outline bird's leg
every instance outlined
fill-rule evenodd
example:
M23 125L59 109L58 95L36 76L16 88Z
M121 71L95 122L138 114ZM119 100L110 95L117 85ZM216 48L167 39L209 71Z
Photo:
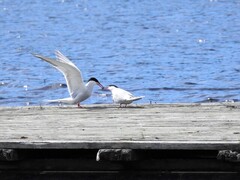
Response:
M127 106L127 104L125 104L125 109Z
M78 105L77 103L78 108L83 108L80 104L79 102Z

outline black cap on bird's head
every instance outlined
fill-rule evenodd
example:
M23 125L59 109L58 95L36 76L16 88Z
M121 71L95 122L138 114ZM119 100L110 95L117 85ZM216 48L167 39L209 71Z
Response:
M108 87L112 86L113 87L118 88L118 86L114 85L108 85Z
M104 89L112 91L113 90L119 87L115 85L109 85Z
M91 81L95 81L96 83L100 83L99 82L95 77L91 77L88 81L88 82Z
M88 81L88 82L92 81L97 82L95 83L103 89L104 87L95 77L91 77Z

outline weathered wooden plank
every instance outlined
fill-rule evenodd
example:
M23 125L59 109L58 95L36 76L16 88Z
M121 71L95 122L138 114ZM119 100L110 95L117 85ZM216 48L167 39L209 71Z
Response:
M114 105L89 105L82 109L74 107L0 107L0 129L2 130L0 134L0 148L78 148L103 149L107 148L144 149L214 149L218 150L227 149L240 149L240 103L225 103L223 104L178 104L134 105L127 108L119 108Z
M27 180L38 179L57 179L66 180L70 179L75 180L81 179L90 180L109 180L113 179L124 180L134 179L143 180L147 179L156 180L160 179L177 180L187 180L191 179L198 180L204 180L208 179L215 180L240 180L240 174L233 172L203 172L199 173L193 172L170 172L154 171L148 172L150 171L116 171L94 171L90 173L87 173L83 171L71 172L71 173L63 171L57 172L46 171L42 173L43 172L23 172L19 173L18 171L14 172L15 171L8 171L1 174L2 179L6 179L10 180L21 179Z
M13 148L22 149L108 149L112 148L115 149L127 149L125 148L134 149L144 149L148 150L152 149L167 150L165 149L172 150L218 150L227 149L240 150L239 143L235 142L223 141L218 142L204 141L188 141L190 142L182 141L136 141L132 140L130 141L118 140L113 141L37 141L39 142L33 141L24 142L18 141L6 142L1 142L1 147Z

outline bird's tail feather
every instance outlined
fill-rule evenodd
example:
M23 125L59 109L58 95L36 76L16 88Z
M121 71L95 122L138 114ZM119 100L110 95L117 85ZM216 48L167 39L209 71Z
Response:
M133 97L129 100L133 101L136 101L141 99L145 96L140 96L138 97Z
M58 99L52 100L45 100L45 102L50 103L61 103L72 104L76 103L74 102L74 98L73 100L70 96L69 98Z

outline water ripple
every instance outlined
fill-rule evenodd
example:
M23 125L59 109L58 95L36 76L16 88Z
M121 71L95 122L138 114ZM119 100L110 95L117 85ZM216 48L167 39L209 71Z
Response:
M172 0L168 2L155 0L91 1L84 1L80 4L73 1L37 1L33 0L23 1L0 1L0 37L0 53L1 57L0 66L0 106L14 105L41 104L43 100L69 97L66 85L58 82L66 83L63 75L46 63L32 56L31 53L37 53L54 58L54 50L59 49L79 67L85 80L93 76L98 78L103 85L115 84L137 95L142 95L146 97L136 103L155 102L159 103L184 102L196 102L214 100L221 102L228 100L237 101L240 97L240 85L239 80L240 64L239 60L240 54L240 14L238 1L186 1ZM111 96L94 96L83 103L112 103ZM101 93L98 88L94 88L94 93Z

